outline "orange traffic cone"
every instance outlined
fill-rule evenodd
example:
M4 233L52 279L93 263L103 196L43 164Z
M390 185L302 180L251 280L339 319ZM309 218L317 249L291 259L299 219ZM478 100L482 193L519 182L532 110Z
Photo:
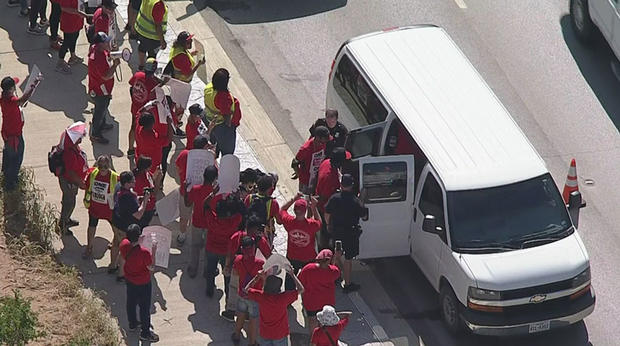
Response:
M573 158L570 165L565 185L562 194L564 200L568 205L570 195L573 191L577 191L579 190L578 186L578 182L576 168L576 163L574 158Z

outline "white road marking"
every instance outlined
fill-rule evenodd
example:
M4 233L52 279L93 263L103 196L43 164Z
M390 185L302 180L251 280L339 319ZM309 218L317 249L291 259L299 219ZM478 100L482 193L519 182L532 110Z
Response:
M464 0L454 0L457 5L458 7L459 5L459 8L463 9L467 9L467 5Z

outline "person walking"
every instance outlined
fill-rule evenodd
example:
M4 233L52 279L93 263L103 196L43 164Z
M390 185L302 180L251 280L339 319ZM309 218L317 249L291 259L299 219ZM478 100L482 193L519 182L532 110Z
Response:
M192 51L192 46L193 36L187 31L182 31L177 37L171 48L169 57L173 72L172 77L187 83L191 82L194 74L199 67L204 64L206 60L203 56L202 60L196 61L194 57L197 53L197 51Z
M280 214L280 208L278 202L272 195L275 188L275 184L273 176L266 174L259 178L257 184L257 193L252 194L247 196L244 201L248 211L248 215L257 215L263 226L270 243L271 245L275 232L275 221L278 221Z
M101 5L97 8L93 14L92 20L92 24L94 27L94 33L102 32L107 35L111 35L109 31L111 27L117 5L113 0L102 0ZM112 42L112 46L116 43Z
M135 185L133 188L139 199L147 199L146 209L143 215L138 222L141 228L148 227L155 213L156 201L156 195L154 192L155 187L153 175L151 172L152 161L150 157L140 156L137 161L136 166L132 172L133 172L135 180ZM146 197L148 191L148 198Z
M248 298L258 303L259 307L261 346L286 346L290 345L289 334L290 334L287 307L298 299L298 294L303 294L304 290L304 286L295 275L292 267L283 268L288 275L292 277L296 285L296 290L280 292L282 283L282 279L274 275L275 266L265 271L261 271L245 286L244 291L248 292ZM252 288L258 280L264 281L263 290Z
M120 252L124 262L123 267L126 279L126 309L130 332L141 328L140 340L153 343L159 341L159 336L152 329L150 314L150 310L152 293L151 274L154 270L155 256L157 249L157 243L155 242L150 250L140 244L141 230L140 226L136 224L130 224L127 229L127 237L123 239L120 245ZM140 320L136 319L137 307L140 311Z
M46 35L46 26L49 24L47 18L46 14L47 4L47 0L30 0L29 21L29 25L26 31L30 34L37 35ZM40 23L37 22L40 16Z
M299 178L299 192L308 195L313 195L315 190L318 171L320 165L325 158L325 152L326 144L330 139L329 130L323 126L318 126L314 131L315 136L306 141L300 148L292 162L291 166L294 170L293 178Z
M82 255L82 259L89 259L92 255L95 233L100 219L107 220L111 225L112 215L112 211L114 207L114 193L119 176L116 172L111 169L111 158L106 155L102 155L97 158L95 166L90 169L86 177L85 186L86 186L83 201L84 205L88 211L89 219L87 233L87 244L85 250Z
M88 59L88 71L89 93L94 102L94 107L90 138L93 143L108 144L109 140L103 136L103 132L113 128L113 124L106 124L105 119L112 96L112 92L114 85L114 75L120 63L120 58L112 59L112 64L110 64L111 37L103 32L97 32L94 37L93 44L90 48Z
M325 207L325 220L328 225L328 230L336 243L341 241L345 259L341 265L344 281L343 291L346 293L352 292L361 288L358 284L351 281L351 275L352 261L359 253L359 238L361 234L361 228L358 221L362 218L367 220L368 214L368 210L364 206L362 201L353 193L354 179L350 174L343 174L341 180L341 191L331 196L328 201ZM337 249L337 258L340 259L340 254Z
M213 74L211 83L206 85L204 91L204 98L206 117L209 123L208 127L209 131L210 141L216 145L216 158L220 153L223 155L234 153L236 142L236 129L240 124L241 116L242 118L239 102L228 90L228 85L230 78L229 72L225 68L220 68Z
M61 37L58 34L59 27L62 10L61 9L60 0L50 0L51 6L51 10L49 20L49 24L50 32L49 41L50 47L54 50L59 50L63 41Z
M326 143L325 156L329 159L334 148L339 147L344 147L348 130L345 125L338 120L338 111L334 109L325 109L325 117L317 119L313 125L309 128L310 137L315 137L315 131L317 127L322 126L326 127L329 131L331 137L330 141Z
M128 19L124 31L129 32L128 38L131 40L136 40L138 37L135 31L135 24L137 16L141 6L142 0L130 0L127 9L127 15Z
M0 109L2 113L2 122L1 133L4 144L2 163L2 171L4 175L4 186L7 191L13 191L17 186L19 173L23 160L25 147L23 135L24 119L22 107L33 93L35 85L30 88L28 92L19 97L16 94L16 86L20 79L13 77L4 77L1 82L2 93L0 97Z
M59 183L62 193L59 227L63 235L70 235L74 234L68 228L79 225L79 222L70 218L75 208L78 189L83 189L86 187L84 181L89 168L87 162L87 157L85 152L79 146L83 138L86 134L86 125L82 122L76 122L67 128L61 136L59 147L62 152L62 160L63 166L62 173L58 176Z
M87 14L79 9L78 0L59 0L61 8L60 27L64 37L62 44L59 50L59 58L55 70L66 75L71 73L71 65L81 64L84 59L76 55L76 46L80 31L84 25L84 19L88 17ZM65 61L66 52L70 52L70 57L68 61Z
M134 28L137 35L138 43L138 53L139 63L138 70L143 70L147 56L155 58L157 49L165 50L167 46L165 39L165 34L167 30L167 24L168 8L163 0L142 0L135 23Z
M193 150L193 139L201 133L200 128L202 124L202 117L204 114L204 109L200 105L196 103L189 107L189 114L186 125L185 129L186 137L186 149Z
M172 132L171 118L167 117L167 129L166 133L157 132L154 128L156 119L153 114L145 110L140 116L136 134L136 157L143 156L151 157L152 161L151 173L154 173L155 181L159 181L161 173L160 166L162 162L162 149L168 145ZM159 170L159 174L155 172Z
M299 280L301 281L305 288L304 294L302 296L303 305L308 319L308 327L310 335L318 325L316 315L325 305L335 305L335 282L340 276L340 269L332 263L334 258L332 250L327 249L322 249L316 257L314 262L306 264L301 270L298 275Z
M150 192L146 191L140 202L137 195L133 190L136 183L135 177L131 171L125 171L120 174L120 182L119 186L115 192L114 202L114 208L112 218L112 223L114 234L110 252L110 257L111 261L107 271L110 275L118 271L117 276L117 281L124 281L123 257L119 257L119 247L122 240L126 236L129 225L138 224L146 211L148 202L150 197Z
M202 250L205 246L205 241L207 233L208 222L203 203L208 196L212 194L217 183L218 173L218 168L212 165L205 168L203 175L203 185L193 185L188 192L184 194L185 205L188 207L193 207L191 222L191 236L190 259L188 267L188 275L192 278L196 277L199 264L200 255ZM207 267L205 264L203 275L206 279L207 275ZM187 191L187 188L182 189Z
M320 214L322 222L322 226L319 239L319 248L326 248L330 246L331 239L330 235L327 231L327 226L324 219L325 205L331 196L337 192L340 187L340 179L343 173L343 165L346 161L350 160L351 156L342 146L334 148L330 157L322 162L319 168L316 188L315 192L318 197L318 210Z
M154 88L162 82L155 76L158 64L155 58L148 58L143 71L137 70L129 81L130 86L131 106L131 112L132 120L128 138L129 147L127 151L127 157L130 158L134 157L135 153L135 131L140 115L140 111L147 103L155 98Z
M339 343L339 339L340 335L349 322L349 319L352 314L350 311L336 312L332 305L325 305L321 311L317 313L317 318L319 325L315 328L313 330L311 337L310 346L337 346Z

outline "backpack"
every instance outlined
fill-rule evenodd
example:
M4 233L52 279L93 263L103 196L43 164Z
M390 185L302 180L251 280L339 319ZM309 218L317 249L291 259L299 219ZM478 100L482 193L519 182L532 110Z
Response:
M51 173L52 173L56 176L60 176L64 174L65 170L65 167L63 159L63 154L64 150L58 145L53 145L48 155L48 167Z
M262 224L268 225L268 217L270 213L273 197L267 196L262 196L258 194L250 194L250 200L248 208L248 215L254 214L258 217Z

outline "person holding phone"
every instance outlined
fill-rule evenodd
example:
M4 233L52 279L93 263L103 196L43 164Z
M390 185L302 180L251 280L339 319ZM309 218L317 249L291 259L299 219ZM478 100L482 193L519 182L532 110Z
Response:
M152 159L146 156L140 156L137 161L136 167L134 168L133 172L135 179L135 185L134 190L139 198L147 199L146 209L142 217L138 223L142 228L149 226L150 223L155 213L156 203L156 197L154 191L155 186L154 181L153 174L151 173ZM150 197L145 197L147 192Z

